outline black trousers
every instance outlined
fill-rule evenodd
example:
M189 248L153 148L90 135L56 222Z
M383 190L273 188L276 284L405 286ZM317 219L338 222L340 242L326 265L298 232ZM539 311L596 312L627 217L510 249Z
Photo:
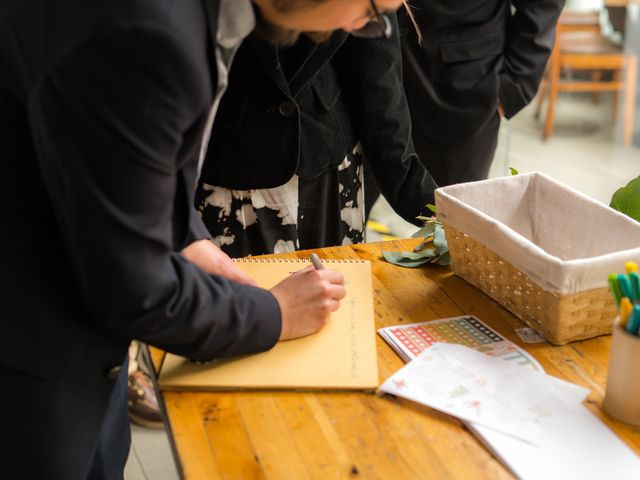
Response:
M123 368L114 386L113 394L104 420L87 480L122 480L124 472L124 468L129 454L131 442L130 423L128 416L128 365L129 361L128 356L124 363Z
M59 379L43 379L0 364L0 381L3 386L3 394L0 400L0 456L3 478L69 480L122 480L130 446L130 428L127 409L127 360L117 379L96 441L95 435L88 432L86 425L79 421L73 421L68 414L67 422L53 414L68 407L77 411L79 415L91 409L92 405L79 405L76 391L83 388L81 384L75 389L68 387L61 389ZM77 449L88 444L96 444L93 451L86 449L80 456Z
M414 125L413 137L414 145L421 161L434 178L439 187L453 184L486 179L496 150L500 121L498 112L476 136L458 142L446 143L431 139L428 135L421 134L419 125Z

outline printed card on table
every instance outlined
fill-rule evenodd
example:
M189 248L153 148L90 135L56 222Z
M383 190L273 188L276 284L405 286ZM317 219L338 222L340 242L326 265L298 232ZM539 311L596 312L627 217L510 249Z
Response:
M423 322L380 328L378 333L396 352L407 363L415 358L424 350L437 342L452 343L468 346L487 355L493 356L522 366L526 366L539 371L543 371L539 362L528 353L496 332L476 317L468 315Z
M565 381L481 353L471 348L456 344L436 343L402 368L380 386L381 391L415 401L467 421L490 428L531 444L538 445L560 425L564 417L573 411L588 394L588 390Z

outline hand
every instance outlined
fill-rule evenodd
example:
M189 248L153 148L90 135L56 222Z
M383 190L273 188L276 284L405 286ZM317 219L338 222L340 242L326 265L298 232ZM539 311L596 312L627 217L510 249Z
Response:
M242 284L255 285L254 280L249 277L232 262L231 258L209 240L204 239L195 241L182 250L181 254L187 259L198 266L207 273L222 276L228 279Z
M338 309L340 300L345 296L344 280L342 274L327 269L317 270L311 266L290 276L271 289L280 306L282 317L282 329L280 341L302 337L317 332L326 324L330 317L330 313Z

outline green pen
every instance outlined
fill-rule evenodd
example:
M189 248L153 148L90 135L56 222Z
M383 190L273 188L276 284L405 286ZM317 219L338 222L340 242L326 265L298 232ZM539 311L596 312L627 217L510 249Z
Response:
M613 297L617 307L619 307L621 298L622 297L619 284L618 283L618 277L615 273L611 273L608 277L608 283Z
M640 326L640 305L635 304L627 322L626 328L627 332L633 335L637 336Z
M631 283L631 288L633 297L630 299L635 302L640 302L640 277L637 272L630 272L629 276Z
M631 300L633 300L631 285L629 278L624 274L619 274L617 277L620 291L621 293L621 297L627 297Z

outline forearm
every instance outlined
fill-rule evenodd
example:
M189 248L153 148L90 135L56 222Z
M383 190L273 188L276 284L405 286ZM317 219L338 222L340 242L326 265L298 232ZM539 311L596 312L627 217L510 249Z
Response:
M49 73L32 95L29 114L40 167L76 279L76 287L93 321L125 338L137 338L176 353L202 359L266 350L277 341L281 329L279 308L271 293L206 274L179 253L176 218L184 220L184 231L188 230L189 212L176 159L185 132L201 113L199 105L206 103L197 94L197 81L177 43L157 32L135 31L116 38L99 39L85 48L81 45ZM176 199L183 199L184 210L176 210ZM138 69L129 68L136 60Z
M374 40L350 39L343 45L339 66L342 76L342 81L351 109L351 116L368 163L376 179L379 189L397 213L410 222L416 223L416 216L426 213L425 205L434 202L434 191L437 186L415 152L412 141L409 109L403 87L399 39L396 34L391 40Z

